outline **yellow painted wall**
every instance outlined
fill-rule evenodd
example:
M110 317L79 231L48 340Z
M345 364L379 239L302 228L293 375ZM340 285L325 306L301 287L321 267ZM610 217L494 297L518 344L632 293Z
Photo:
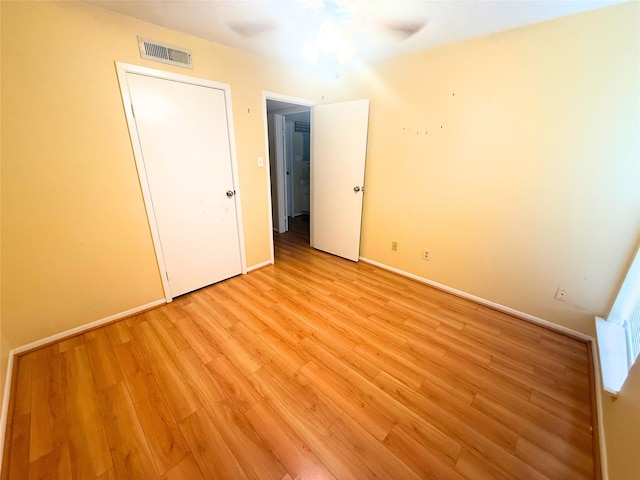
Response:
M640 235L640 119L638 2L633 2L407 56L377 64L362 80L361 94L371 98L371 106L361 255L497 303L593 335L593 315L607 313ZM567 290L565 303L553 299L558 286ZM430 250L431 261L420 260L423 247ZM398 252L391 251L391 241L398 241Z
M282 64L81 3L59 2L3 2L2 29L2 251L2 302L3 334L14 347L162 298L161 285L138 180L114 65L115 60L211 79L231 85L247 258L248 266L270 259L267 169L257 167L257 156L265 156L262 90L280 92L313 100L326 93L322 83ZM191 49L194 60L193 71L140 59L136 35Z
M3 332L2 316L1 313L2 297L0 294L0 404L1 406L4 398L4 388L6 379L8 362L8 357L11 347ZM1 218L1 189L2 167L2 158L1 154L2 150L2 139L0 134L0 266L2 257L1 238L2 225ZM0 58L0 112L2 107L2 97L1 93L2 89L2 67L1 56ZM0 37L1 39L2 21L2 3L0 0ZM0 114L0 133L2 130L2 120ZM0 293L1 291L1 279L2 277L0 273Z

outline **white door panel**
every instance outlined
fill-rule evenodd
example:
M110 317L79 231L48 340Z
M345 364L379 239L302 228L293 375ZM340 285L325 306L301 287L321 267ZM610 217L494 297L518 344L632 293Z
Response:
M317 106L312 108L311 169L311 242L313 247L357 262L359 254L364 178L368 123L369 99Z
M151 195L153 213L156 221L172 297L183 294L241 273L242 269L235 197L227 197L226 191L233 192L234 188L224 90L128 73L127 78L144 165Z

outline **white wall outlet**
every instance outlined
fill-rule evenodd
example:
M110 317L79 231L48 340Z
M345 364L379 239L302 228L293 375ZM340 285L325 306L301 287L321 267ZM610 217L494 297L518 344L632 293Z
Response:
M391 246L391 250L393 251L397 251L398 249L398 243L396 241L392 241Z
M430 254L429 250L425 249L423 249L422 254L422 259L428 261L430 260Z
M264 165L264 158L261 156L259 156L258 159L258 167L263 167Z
M566 291L564 288L560 287L558 287L558 288L555 295L555 299L561 301L565 301L566 299Z

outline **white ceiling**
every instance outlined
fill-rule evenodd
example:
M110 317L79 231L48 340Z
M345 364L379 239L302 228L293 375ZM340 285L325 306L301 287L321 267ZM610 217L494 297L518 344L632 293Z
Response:
M362 59L372 62L462 40L519 27L622 2L622 0L506 0L500 1L462 0L352 0L356 5L356 12L348 25L350 35ZM299 48L315 34L320 24L326 17L326 9L311 9L309 4L320 0L226 0L118 1L90 1L92 4L155 24L237 48L290 61L300 61ZM426 26L412 37L403 38L378 27L386 22L426 22Z

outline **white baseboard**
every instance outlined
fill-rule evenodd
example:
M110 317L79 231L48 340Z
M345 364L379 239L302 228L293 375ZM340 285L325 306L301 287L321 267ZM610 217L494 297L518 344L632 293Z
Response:
M402 270L387 265L364 257L358 257L362 261L415 280L454 295L511 315L545 327L552 330L559 332L585 342L591 342L595 340L594 337L578 331L511 308L471 294L456 289Z
M600 360L597 341L594 339L590 344L593 365L594 385L596 399L596 417L598 433L598 440L600 457L601 473L601 480L609 480L608 469L608 459L606 447L606 440L604 426L604 417L602 403L602 395L603 389Z
M133 308L80 326L30 343L14 349L15 354L21 354L48 344L83 332L123 318L131 316L141 312L158 306L167 303L164 298Z
M15 350L11 350L9 353L3 399L0 415L0 474L2 473L2 469L6 429L8 418L9 399L11 391L12 380L14 359L15 357Z
M254 265L250 267L247 267L247 273L249 273L260 268L271 265L274 263L272 260L268 260L261 263Z
M1 473L7 423L8 419L8 412L12 381L13 371L13 365L17 355L22 354L56 341L64 339L101 326L136 314L150 309L166 303L164 298L97 320L83 325L30 343L11 350L9 354L3 400L0 415L0 475Z

